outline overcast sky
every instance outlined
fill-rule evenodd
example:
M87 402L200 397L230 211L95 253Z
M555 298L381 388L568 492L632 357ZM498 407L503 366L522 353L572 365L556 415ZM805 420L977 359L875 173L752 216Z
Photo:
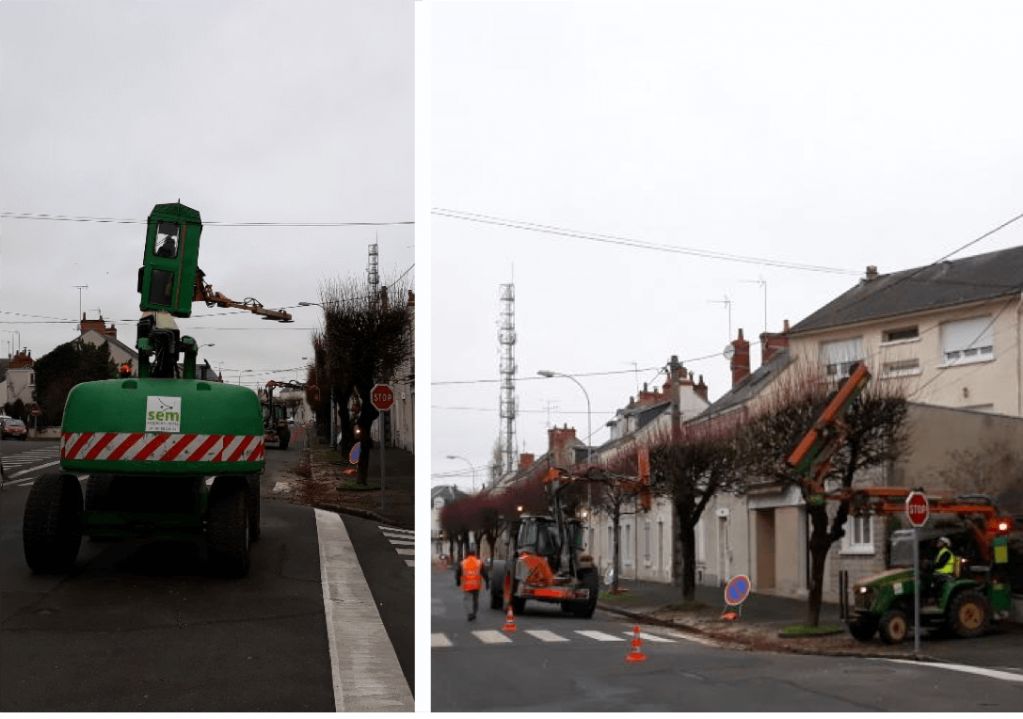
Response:
M204 220L235 222L400 222L413 220L413 5L407 0L236 2L26 2L0 1L0 211L145 220L154 204L178 201L200 211ZM37 357L76 336L80 284L84 311L116 323L120 340L134 346L139 299L135 278L144 250L145 224L32 221L0 218L0 344L4 357L17 339ZM199 263L212 287L237 300L252 297L273 308L319 300L319 283L332 277L366 279L367 245L378 239L382 283L408 271L414 262L414 233L411 224L376 227L204 227ZM216 346L199 350L232 383L240 378L252 386L272 378L304 378L303 371L272 371L301 367L309 354L311 330L319 326L320 308L294 309L294 325L267 322L247 313L207 317L224 311L197 303L191 319L177 320L182 332ZM69 321L55 324L29 314ZM404 280L413 286L414 268Z
M514 280L517 293L518 451L545 452L547 422L574 426L586 436L586 404L581 390L568 379L533 379L540 368L570 373L617 371L623 374L579 378L591 396L595 444L609 438L604 423L675 353L709 384L712 401L730 388L729 362L719 355L730 338L725 296L731 300L732 335L741 327L752 342L765 329L764 281L767 289L766 324L776 332L786 318L794 324L854 284L870 263L884 273L927 264L1023 211L1023 98L1016 89L1023 60L1023 8L1013 3L815 2L598 3L445 2L434 4L432 22L432 206L694 249L836 268L844 272L809 271L631 248L433 215L432 228L432 450L434 486L455 472L462 487L470 486L468 465L445 455L462 455L484 472L499 431L497 383L444 384L498 377L498 286ZM959 256L1023 244L1021 221ZM753 368L759 365L760 347L752 347Z

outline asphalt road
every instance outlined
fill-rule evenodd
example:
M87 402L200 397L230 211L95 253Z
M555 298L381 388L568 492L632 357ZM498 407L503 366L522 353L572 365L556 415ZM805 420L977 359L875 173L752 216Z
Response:
M631 647L631 625L618 617L598 611L589 621L564 615L556 605L527 605L524 614L516 619L517 631L509 636L501 631L505 616L482 602L478 620L468 623L451 571L434 570L432 575L431 626L432 707L434 711L826 711L1018 711L1023 704L1023 674L977 675L940 667L883 660L750 652L724 649L682 633L659 627L640 627L646 662L630 664L624 660Z
M358 589L388 610L360 614L361 631L370 635L377 624L384 646L372 646L373 657L389 655L394 668L387 687L371 680L383 709L398 699L411 703L411 572L381 529L304 507L266 499L280 474L297 460L297 452L268 451L263 484L263 538L252 546L250 575L237 581L218 578L206 573L198 548L192 544L142 541L84 542L74 571L64 576L34 576L25 565L21 540L22 513L31 481L56 459L57 443L2 443L8 483L0 494L0 711L334 711L337 706L365 708L373 705L353 701L361 676L343 663L348 655L337 644L359 640L345 635L345 606L335 598ZM359 565L388 566L394 575L370 588ZM336 539L324 547L325 526ZM349 573L333 575L339 565ZM392 634L399 646L387 645ZM408 588L401 592L402 575Z

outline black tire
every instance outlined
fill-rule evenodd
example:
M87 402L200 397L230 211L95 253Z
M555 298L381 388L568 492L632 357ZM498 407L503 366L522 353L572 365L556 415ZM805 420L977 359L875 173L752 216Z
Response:
M871 641L878 630L878 621L875 617L870 616L866 617L860 617L847 625L851 636L857 640L863 642L867 642Z
M990 604L986 598L978 592L971 590L964 590L955 595L949 603L947 614L947 621L949 626L956 635L963 638L973 638L983 635L989 627L991 616Z
M285 428L279 431L279 449L283 450L287 450L290 443L290 438L291 434L290 429Z
M91 511L108 509L110 505L110 500L111 488L113 484L114 477L107 475L90 475L86 482L85 495L85 508Z
M504 599L503 595L504 587L504 575L505 573L503 561L495 560L491 565L489 582L490 608L494 610L504 610Z
M249 538L250 542L258 541L261 535L261 512L260 479L259 475L252 475L247 478L247 502L249 529Z
M595 611L597 604L599 592L599 577L594 569L581 569L578 576L581 584L585 587L589 589L589 598L585 600L572 602L572 612L576 617L583 618L591 618Z
M900 609L890 609L881 616L878 629L882 641L886 644L898 644L905 640L909 632L909 626L908 618L905 612Z
M247 484L244 479L235 477L217 477L209 493L206 528L207 543L210 566L216 574L228 577L243 577L249 572L249 516L247 504Z
M27 498L23 526L23 538L25 558L34 573L51 573L67 571L73 567L81 544L83 525L83 499L79 481L74 475L51 473L42 476L35 481Z
M511 605L514 615L521 615L525 609L526 598L513 596L511 599Z

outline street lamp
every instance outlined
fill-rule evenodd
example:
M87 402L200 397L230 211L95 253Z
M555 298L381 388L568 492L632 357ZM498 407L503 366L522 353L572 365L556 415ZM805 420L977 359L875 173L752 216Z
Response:
M469 460L464 457L456 455L446 455L446 458L450 460L457 459L464 461L469 464L472 474L472 481L473 493L477 492L476 491L475 481L476 479L476 473L475 466Z
M587 405L587 439L586 443L587 451L587 470L592 464L592 446L591 407L589 395L584 386L573 376L568 374L547 370L538 370L537 375L548 378L559 377L567 378L573 381L582 391L586 399ZM592 514L592 492L591 483L587 482L587 509L589 514ZM590 531L592 545L592 527Z

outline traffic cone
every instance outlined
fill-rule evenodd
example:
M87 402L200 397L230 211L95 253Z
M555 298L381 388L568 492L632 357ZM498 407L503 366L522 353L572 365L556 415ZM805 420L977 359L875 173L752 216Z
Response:
M642 651L641 647L640 630L639 626L637 624L634 628L634 636L632 640L632 649L626 657L626 662L631 663L646 661L647 657Z
M501 630L508 633L515 633L517 630L511 605L509 604L506 615L506 620Z

